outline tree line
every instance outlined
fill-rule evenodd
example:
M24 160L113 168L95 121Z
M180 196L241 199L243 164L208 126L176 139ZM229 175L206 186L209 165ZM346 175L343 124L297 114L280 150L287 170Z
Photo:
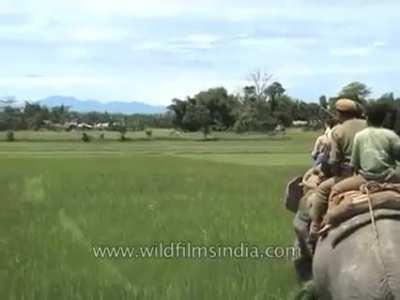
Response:
M393 93L387 93L376 99L370 98L371 90L365 84L358 82L353 82L343 87L337 95L331 97L321 96L317 102L306 102L286 94L286 90L280 82L270 82L271 76L257 72L251 75L252 84L244 87L241 93L235 95L229 94L224 87L213 88L183 100L179 99L173 99L172 104L168 107L174 114L173 122L174 126L185 131L191 131L202 130L205 136L212 130L220 131L229 130L240 132L260 131L265 132L273 131L278 126L287 127L292 126L294 121L305 121L309 129L317 129L322 127L326 120L334 115L334 105L337 99L344 97L354 100L364 106L373 101L383 101L388 104L388 127L400 129L400 116L397 112L400 105L400 98L395 99Z
M400 131L400 114L398 113L400 105L400 98L395 98L393 93L387 93L376 99L370 98L371 89L361 82L353 82L343 87L336 95L328 98L323 94L316 102L307 102L287 95L285 87L279 81L272 81L270 75L255 71L250 77L250 84L244 87L240 93L231 94L223 87L210 88L186 99L173 99L166 113L154 115L136 114L130 115L95 112L81 113L72 111L64 105L50 108L36 103L27 102L21 107L17 107L12 99L0 100L0 130L38 130L44 128L52 130L69 130L71 121L75 124L109 124L106 129L124 132L130 130L143 130L147 128L173 128L183 131L202 131L205 137L212 131L259 132L270 132L279 127L291 127L296 120L307 124L308 128L315 129L320 128L327 119L331 117L335 101L341 97L350 98L364 105L371 101L383 101L388 104L388 117L387 126Z
M79 124L95 125L98 124L107 124L107 127L101 127L102 129L122 131L125 130L143 130L146 128L171 128L172 124L172 116L170 113L149 115L145 114L134 114L130 115L102 112L93 112L83 113L69 110L69 107L63 105L50 108L39 104L26 101L23 106L19 107L15 105L14 101L3 100L0 106L0 131L11 130L37 130L41 129L58 130L70 130Z

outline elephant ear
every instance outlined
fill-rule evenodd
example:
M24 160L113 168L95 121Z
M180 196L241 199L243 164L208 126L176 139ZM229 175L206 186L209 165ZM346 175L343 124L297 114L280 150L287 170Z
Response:
M287 209L292 212L296 213L298 210L300 201L304 194L302 184L301 186L302 180L302 176L300 176L293 178L287 185L285 191L285 195L283 201L286 208Z

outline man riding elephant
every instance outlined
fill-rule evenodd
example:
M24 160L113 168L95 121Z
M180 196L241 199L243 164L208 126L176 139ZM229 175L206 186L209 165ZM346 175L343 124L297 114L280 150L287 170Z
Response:
M400 175L397 163L400 159L400 137L393 131L382 127L384 121L388 111L386 105L379 103L372 103L367 108L367 119L369 127L359 132L355 135L350 165L355 172L354 176L346 178L335 185L330 196L329 208L324 220L326 232L318 241L313 258L313 278L312 295L318 299L331 300L353 299L358 300L370 299L383 300L393 300L400 299L400 256L397 250L400 244L399 226L400 216Z
M311 228L315 228L315 236L319 230L323 215L326 210L330 190L334 184L340 180L343 173L329 179L327 175L333 173L330 169L333 168L338 169L345 161L349 161L352 148L352 140L357 132L366 127L366 122L360 119L361 110L356 102L346 99L339 99L335 106L337 114L337 119L343 123L333 127L331 132L327 136L329 139L329 145L328 160L309 170L303 177L303 181L302 185L305 190L304 195L301 200L293 222L294 228L296 235L296 246L300 248L300 257L295 260L295 266L299 279L304 282L312 279L312 258L315 239L312 233L310 235L310 223L312 223ZM311 222L313 215L322 216L314 218L319 221ZM320 191L318 186L322 186Z
M310 212L311 219L310 234L311 238L316 238L321 227L322 220L328 206L328 199L333 186L340 181L352 175L350 164L354 138L357 133L367 127L366 121L361 118L361 110L359 105L354 101L347 99L339 99L335 105L337 117L341 124L337 125L334 129L331 135L331 148L328 162L321 166L325 174L334 175L323 182L317 187Z
M382 127L384 121L388 110L386 105L381 103L368 105L367 112L367 121L369 126L356 134L353 147L350 164L354 171L355 175L345 179L337 184L332 188L332 196L348 191L355 190L359 190L360 186L368 181L372 181L386 183L400 183L400 173L395 162L400 160L400 137L393 131Z

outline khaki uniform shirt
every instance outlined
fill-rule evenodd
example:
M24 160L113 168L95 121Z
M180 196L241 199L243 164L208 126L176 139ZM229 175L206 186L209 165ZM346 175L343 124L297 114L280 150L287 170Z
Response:
M362 119L350 119L334 127L332 131L331 140L331 147L329 159L329 165L337 165L344 162L350 162L354 140L355 135L362 130L367 127L366 121Z

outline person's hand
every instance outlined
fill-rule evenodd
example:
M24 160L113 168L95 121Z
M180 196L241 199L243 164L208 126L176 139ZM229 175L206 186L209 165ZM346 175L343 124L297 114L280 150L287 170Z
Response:
M318 222L312 221L310 225L310 230L309 235L310 233L310 239L313 240L317 240L319 236L319 232L321 228L321 224Z
M330 224L326 224L318 231L318 235L321 236L325 236L327 233L332 227L332 225Z

